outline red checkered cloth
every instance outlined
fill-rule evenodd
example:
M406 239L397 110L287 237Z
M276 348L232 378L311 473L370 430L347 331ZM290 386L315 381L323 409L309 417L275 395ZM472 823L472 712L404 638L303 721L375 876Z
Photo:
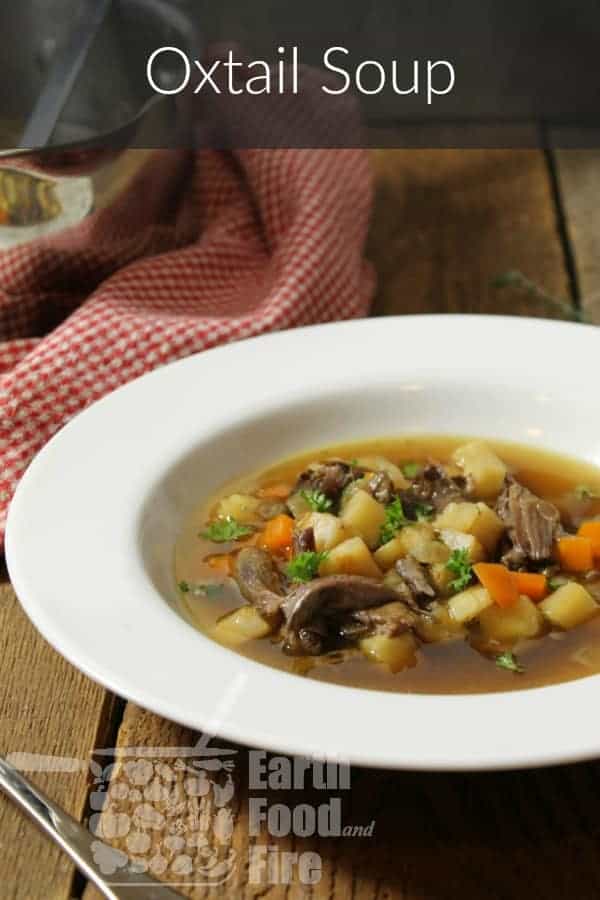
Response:
M35 244L0 252L0 431L0 542L3 538L7 507L19 480L33 456L63 424L88 405L128 381L156 367L222 343L296 326L366 315L373 291L374 275L362 255L371 202L371 179L367 155L361 150L248 150L231 155L208 150L199 152L159 151L153 153L118 207L98 211L68 231L38 240Z

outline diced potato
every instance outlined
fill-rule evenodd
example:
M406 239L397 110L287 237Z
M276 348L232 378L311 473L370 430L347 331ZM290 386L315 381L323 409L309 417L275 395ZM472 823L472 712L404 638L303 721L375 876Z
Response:
M472 441L454 450L453 459L462 469L465 475L471 478L475 492L479 496L485 499L493 499L498 495L502 487L508 468L484 441Z
M378 566L385 572L392 567L397 560L407 555L407 552L402 538L397 536L384 544L374 553L374 558Z
M448 592L450 583L456 576L447 568L445 563L435 563L430 566L430 579L434 587L438 593L444 594Z
M477 617L487 608L491 606L493 602L491 597L487 590L480 586L474 586L466 589L450 598L448 602L448 609L450 617L456 622L462 624L470 621Z
M290 495L286 502L289 509L295 519L299 519L306 514L310 512L311 508L305 497L304 498L300 492L295 492Z
M273 630L268 623L253 606L243 606L228 614L218 621L214 629L214 635L217 640L230 646L237 646L247 641L266 637Z
M350 535L360 536L370 548L376 547L379 542L381 528L386 520L385 507L365 491L358 490L349 500L340 516L343 526Z
M373 456L364 456L357 459L357 465L374 472L386 472L389 476L396 489L403 489L408 488L410 483L405 477L399 467L385 457L375 455Z
M231 517L243 524L250 524L256 521L258 514L258 508L262 501L250 495L240 494L233 494L219 501L217 509L217 516L220 518Z
M475 503L465 502L452 502L438 515L434 523L435 527L442 531L448 529L473 535L489 554L493 553L500 537L504 530L504 524L494 511L486 504L482 502Z
M432 643L452 640L464 636L465 630L463 625L452 618L446 605L438 602L434 602L429 609L428 615L419 616L416 626L416 629L419 635L424 641Z
M450 554L448 547L441 541L436 539L430 542L428 546L422 549L420 562L430 565L440 564L444 565L449 558Z
M343 541L330 551L328 557L321 563L319 574L323 576L337 574L363 575L369 577L381 577L381 572L364 540L357 536Z
M522 639L532 638L538 636L543 627L543 618L537 606L527 597L522 595L511 607L502 608L495 604L483 610L479 617L479 623L483 634L486 639L496 641L500 643L513 643Z
M451 502L438 515L434 521L434 527L439 530L452 530L470 534L472 528L478 517L479 513L475 503L467 502Z
M429 523L419 523L414 525L403 527L398 536L405 550L405 555L411 554L415 559L424 564L443 563L449 558L448 548L437 538L433 526Z
M417 642L411 632L406 632L400 635L392 637L383 635L376 635L359 640L359 647L366 656L377 662L385 664L394 673L416 665L417 659L416 653L417 649Z
M313 529L316 551L319 552L329 551L346 539L348 536L339 518L332 514L326 513L313 512L302 517L297 524L300 530L310 527Z
M360 490L364 491L368 490L368 477L362 477L350 482L343 490L340 498L339 509L340 514L343 512L351 498Z
M444 529L439 533L442 540L451 551L458 550L466 550L471 563L476 563L485 560L486 556L485 550L477 538L472 535L461 532L448 529Z
M568 630L579 625L593 617L598 611L598 605L589 592L580 583L569 581L551 594L539 604L539 609L552 625Z
M500 538L505 530L504 524L498 515L485 502L479 502L476 504L478 511L478 516L472 527L471 532L480 542L489 554L493 554Z

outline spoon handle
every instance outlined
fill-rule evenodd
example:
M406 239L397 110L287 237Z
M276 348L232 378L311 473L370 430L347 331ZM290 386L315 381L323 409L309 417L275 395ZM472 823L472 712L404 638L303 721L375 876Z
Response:
M93 844L99 841L89 831L51 801L28 781L6 760L0 756L0 788L41 826L71 858L82 873L95 884L108 900L181 900L181 896L142 873L138 874L123 870L117 871L110 881L101 871L94 858Z

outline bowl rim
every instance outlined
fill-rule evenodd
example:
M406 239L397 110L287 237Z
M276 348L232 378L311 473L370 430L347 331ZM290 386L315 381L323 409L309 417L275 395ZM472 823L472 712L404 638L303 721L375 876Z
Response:
M187 357L134 380L90 406L58 432L32 462L19 485L9 511L6 536L6 559L10 578L25 611L44 637L82 672L109 689L162 716L248 746L375 767L449 771L504 769L570 762L600 756L600 725L581 715L600 684L600 674L547 687L493 694L457 695L396 694L313 681L276 670L222 648L184 622L148 582L137 542L140 506L171 463L185 451L185 428L159 436L148 471L131 478L128 467L108 474L89 488L102 522L95 521L84 507L89 498L78 497L86 470L80 456L109 424L119 424L119 440L107 432L106 455L125 450L125 462L132 466L141 447L133 432L147 423L151 401L175 396L191 375L202 379L261 356L263 362L248 380L252 385L264 370L264 359L288 359L303 341L311 340L311 364L333 375L333 367L350 347L368 347L372 383L390 372L443 381L448 349L481 340L474 363L452 367L451 376L477 371L485 391L485 379L503 372L485 342L511 340L511 378L529 374L528 384L537 382L517 352L532 343L549 351L538 355L540 383L549 375L553 349L559 346L569 357L569 377L558 386L563 393L600 367L593 359L595 330L585 324L513 317L430 314L330 323L256 337ZM86 547L81 522L90 529L90 538L101 538L103 552L110 559L123 607L104 607L102 579L86 588L86 608L78 606L75 586L81 565L76 561L73 575L62 542L69 536L87 564L97 558L97 549ZM232 704L229 710L219 712L223 695L210 690L200 699L182 678L215 672ZM417 366L419 342L434 328L440 329L438 366ZM290 711L299 710L303 716L331 702L336 714L316 713L320 735L304 738ZM235 420L241 404L232 402L219 416L211 406L198 433L206 435ZM270 402L278 402L316 388L315 380L293 395L290 373L271 386ZM286 694L276 716L260 711L260 698L266 691ZM62 492L69 513L76 511L78 518L51 528L52 516ZM407 338L403 360L391 362L379 349L392 347L396 335ZM178 651L157 663L156 650L166 633ZM109 501L102 506L103 491L120 519L116 528L108 519ZM105 622L115 640L96 641ZM180 695L160 680L172 672ZM227 401L233 398L231 379L222 387ZM352 374L355 385L365 379L360 365ZM417 736L398 724L399 717L418 730ZM325 345L333 335L336 342L328 357ZM128 658L124 650L135 636L135 647ZM244 705L236 705L241 691L246 691ZM352 727L358 716L363 730ZM511 721L522 733L512 734ZM387 734L388 744L376 745ZM493 696L494 715L488 707ZM195 652L194 665L186 667Z

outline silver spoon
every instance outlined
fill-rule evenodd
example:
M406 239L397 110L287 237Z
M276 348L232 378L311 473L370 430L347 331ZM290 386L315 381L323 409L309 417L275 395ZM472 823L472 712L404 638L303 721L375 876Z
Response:
M0 788L35 820L71 858L82 873L93 882L108 900L174 900L181 900L181 895L142 873L138 874L122 871L115 875L113 883L101 872L94 859L92 844L97 839L85 828L51 801L22 776L13 766L0 756Z

